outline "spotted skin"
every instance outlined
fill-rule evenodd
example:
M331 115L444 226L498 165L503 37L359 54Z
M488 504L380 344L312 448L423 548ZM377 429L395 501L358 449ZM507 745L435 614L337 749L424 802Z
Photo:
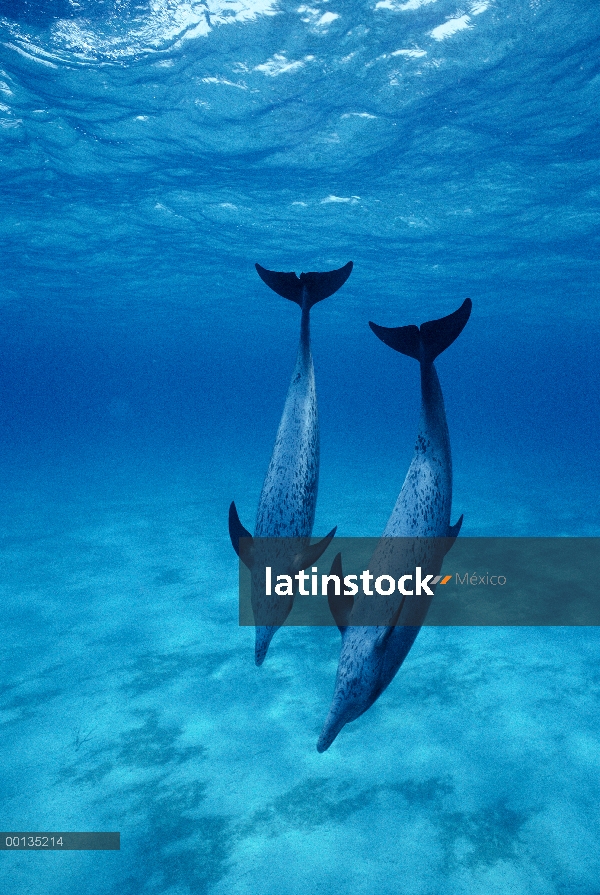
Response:
M312 533L316 509L319 473L319 431L314 369L310 346L309 309L304 307L302 314L301 333L295 368L293 372L275 442L259 501L254 538L303 538L308 543ZM294 596L283 598L274 595L270 598L265 595L263 577L265 564L275 569L277 560L271 556L256 561L256 580L252 587L254 615L257 620L264 616L274 624L257 624L255 631L255 660L257 665L262 664L274 634L284 622L292 608ZM285 557L280 557L281 573L286 574Z
M256 520L255 537L310 537L315 518L319 473L319 431L314 369L310 346L309 313L307 308L302 315L301 334L296 363L289 387L270 462L260 496Z
M369 564L369 569L375 578L380 574L390 574L396 578L419 565L435 575L440 571L443 558L432 544L414 542L408 547L398 550L398 542L391 542L390 538L444 538L456 536L460 523L453 530L450 525L452 494L452 465L449 435L442 392L434 364L420 348L421 390L421 415L413 457L402 488L377 548ZM389 619L388 625L376 626L364 624L368 600L364 595L357 597L349 617L347 626L342 628L342 644L332 704L317 744L318 752L326 751L344 726L367 711L391 682L411 649L432 600L415 596L402 598L397 592L377 600L381 617Z

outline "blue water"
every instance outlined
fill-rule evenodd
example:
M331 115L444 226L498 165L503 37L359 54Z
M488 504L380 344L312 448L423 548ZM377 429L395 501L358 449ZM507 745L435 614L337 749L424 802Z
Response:
M379 535L391 511L410 460L419 416L418 365L380 345L366 326L416 324L452 312L469 295L475 308L465 332L437 363L446 402L454 463L453 520L464 512L463 535L600 535L598 257L600 157L600 14L596 0L474 0L460 7L448 0L324 0L307 6L272 0L105 0L0 2L1 275L0 349L2 666L0 812L2 830L120 830L121 852L0 853L0 889L10 895L284 895L325 892L335 895L596 895L600 890L598 675L600 643L596 629L424 628L391 688L321 756L314 749L333 691L340 642L336 628L280 630L262 669L253 665L253 630L237 626L237 564L226 532L231 499L251 529L298 344L299 308L265 289L253 269L328 270L354 260L354 272L342 290L312 311L312 333L321 426L321 482L314 534Z

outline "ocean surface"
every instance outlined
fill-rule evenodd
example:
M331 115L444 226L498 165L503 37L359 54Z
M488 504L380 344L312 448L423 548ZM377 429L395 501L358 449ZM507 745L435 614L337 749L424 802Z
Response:
M263 668L254 666L253 630L238 626L238 568L226 528L231 499L251 530L297 348L300 313L258 280L254 262L272 270L321 271L355 262L349 282L312 311L312 338L321 429L321 479L314 535L379 536L392 509L411 458L419 415L419 366L379 343L366 324L413 325L453 312L469 295L474 311L462 336L436 362L447 407L454 466L453 521L464 512L463 536L600 536L600 301L600 9L596 0L316 0L309 5L281 0L1 0L0 5L0 592L0 828L4 831L121 831L120 852L0 853L2 895L516 895L597 895L600 891L600 637L596 628L424 628L390 689L321 756L314 748L331 700L340 643L337 628L286 628L277 633Z

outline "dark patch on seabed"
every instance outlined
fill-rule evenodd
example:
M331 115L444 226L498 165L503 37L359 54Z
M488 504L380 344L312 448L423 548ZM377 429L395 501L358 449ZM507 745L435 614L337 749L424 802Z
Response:
M198 762L203 758L205 750L200 746L181 746L178 742L183 731L178 725L161 723L157 710L140 710L133 713L140 716L142 723L119 736L117 744L94 746L94 737L84 732L73 740L73 761L63 767L56 785L100 788L103 784L113 792L110 796L99 794L94 800L113 818L121 818L121 831L129 853L135 856L124 877L109 890L116 895L136 895L140 892L163 892L177 886L183 892L204 893L227 873L231 820L222 815L201 813L208 784L196 779ZM129 773L141 773L147 779L131 784L127 783ZM186 764L185 774L189 779L181 779L176 770ZM109 782L116 774L123 782Z
M473 812L450 810L445 803L454 790L447 780L432 778L421 782L409 781L389 787L403 796L411 810L424 810L427 816L435 819L444 853L444 866L448 871L460 865L470 867L481 865L491 866L500 860L510 860L518 854L518 834L529 815L509 808L503 800L488 808Z
M39 709L49 703L54 699L62 695L64 689L49 685L41 676L37 678L31 678L11 684L5 684L0 687L0 709L5 716L2 723L6 725L21 725L37 716Z
M283 837L291 831L303 833L339 828L360 812L386 809L390 824L403 825L409 815L413 824L425 819L437 827L444 871L493 865L502 860L512 860L519 854L519 833L528 816L510 807L503 800L481 811L459 811L448 806L455 791L449 779L435 777L361 788L351 781L335 782L323 776L308 777L253 812L243 822L224 814L202 812L210 783L197 779L199 775L206 777L206 749L177 745L183 731L175 724L160 724L157 711L138 711L143 723L121 735L117 746L99 747L74 742L75 760L63 768L61 778L77 785L99 787L111 774L121 774L124 782L109 799L98 798L106 809L125 817L132 828L122 830L136 859L123 880L109 891L118 895L137 895L140 891L151 892L181 891L187 893L206 893L230 871L235 854L246 841ZM144 773L148 779L127 785L128 771ZM395 805L390 811L390 797Z
M73 763L63 766L60 777L82 785L101 783L111 774L120 770L150 770L170 764L176 765L181 764L202 753L202 748L197 746L183 748L176 745L183 729L173 724L161 724L156 710L140 710L133 711L134 716L141 716L143 720L141 725L120 734L118 742L105 745L94 745L94 738L76 733L72 743L72 748L77 754ZM83 744L86 739L89 745Z
M306 779L278 797L269 805L254 812L249 819L238 827L239 832L242 837L262 836L273 837L284 834L287 830L310 831L323 826L344 821L365 806L366 792L346 794L354 788L346 784L334 784L325 777L316 777Z
M158 709L133 709L133 718L140 722L118 736L116 741L98 740L101 735L95 728L75 731L70 746L72 758L61 770L55 785L95 789L94 801L110 816L124 818L120 828L132 858L124 878L109 890L116 895L177 891L203 895L227 875L241 846L254 840L275 839L290 832L311 833L320 830L335 830L364 814L359 826L365 823L364 812L385 811L391 825L424 820L434 824L442 851L441 863L446 872L513 859L518 853L518 836L527 817L500 800L490 808L477 811L459 811L451 803L456 792L449 778L434 777L362 787L353 778L340 782L321 775L307 777L243 817L205 811L210 785L207 748L182 744L183 726L162 720ZM193 651L176 655L142 655L132 665L137 696L154 690L188 672L199 673ZM224 650L204 657L205 672L211 673L232 657ZM144 779L128 783L131 774Z
M230 817L204 811L209 783L197 779L201 775L206 776L206 769L199 765L207 752L203 745L182 745L182 725L161 719L160 711L153 708L133 708L130 716L134 725L112 739L103 727L78 728L74 730L68 750L72 758L59 770L56 785L62 789L67 785L76 793L80 787L92 792L92 802L112 820L108 824L114 827L114 818L122 818L118 824L131 859L122 879L108 891L122 895L172 891L205 893L228 872L227 862L238 838L236 826ZM129 665L129 679L121 687L129 700L145 696L186 677L210 676L232 657L230 650L201 655L191 647L177 653L165 654L143 653Z
M139 817L139 823L129 835L135 854L135 864L120 881L111 888L111 895L137 895L141 892L163 892L178 891L200 895L209 892L212 886L226 875L230 853L230 822L226 817L216 814L197 815L205 796L205 785L199 782L175 782L166 775L157 781L125 788L122 793L123 802L129 806L129 817Z
M434 777L420 781L410 780L396 784L383 784L358 790L351 782L335 783L324 776L303 780L265 807L254 812L249 819L238 827L241 837L265 836L270 838L283 835L289 830L308 831L342 824L356 813L370 809L391 793L402 797L414 822L419 820L418 813L422 812L425 818L434 818L444 854L444 869L450 870L460 866L492 865L499 860L514 858L517 853L518 833L529 815L510 808L502 801L488 809L472 812L451 810L446 803L455 791L449 780Z

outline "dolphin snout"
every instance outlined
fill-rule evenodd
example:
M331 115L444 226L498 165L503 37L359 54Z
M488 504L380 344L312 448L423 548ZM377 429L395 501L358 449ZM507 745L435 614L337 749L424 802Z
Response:
M332 708L324 725L317 744L317 750L320 754L327 750L345 725L346 721L340 712L339 714Z
M261 666L265 660L270 643L277 629L275 626L260 626L255 629L256 634L255 639L255 662L257 666Z
M323 730L321 734L317 743L317 750L320 754L326 751L332 743L336 737L339 731L332 732L329 730Z

